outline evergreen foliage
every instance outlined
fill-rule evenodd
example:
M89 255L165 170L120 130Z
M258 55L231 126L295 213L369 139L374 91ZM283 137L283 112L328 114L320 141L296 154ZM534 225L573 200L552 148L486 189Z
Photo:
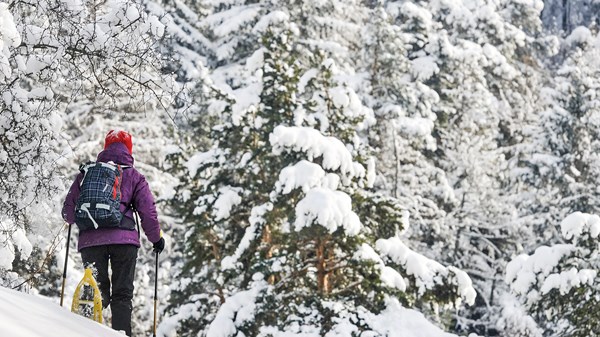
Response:
M370 150L360 133L371 121L371 111L362 105L353 91L337 82L336 67L332 60L314 57L313 68L305 68L297 60L293 31L268 31L263 35L263 48L254 53L261 62L256 85L257 103L238 115L229 107L225 123L214 128L218 140L209 151L197 154L188 161L191 181L182 184L182 199L185 221L195 224L186 235L186 263L179 277L179 289L175 294L172 315L180 321L182 333L212 335L224 325L231 326L229 334L266 335L310 329L323 335L340 328L339 320L351 325L353 333L364 331L378 332L367 322L351 324L367 313L379 314L394 299L410 307L419 298L444 305L471 299L460 272L435 265L439 279L432 284L407 269L406 260L382 253L406 225L406 219L397 200L370 192ZM421 286L409 290L401 274ZM419 257L398 241L409 255ZM244 317L231 322L231 314Z
M597 215L575 212L565 218L561 223L561 232L567 243L550 246L542 246L536 249L532 255L519 255L508 265L506 281L511 285L511 289L518 295L527 309L547 334L573 337L594 336L599 335L597 311L593 309L598 305L598 290L596 286L598 269L596 258L598 251L597 238L599 231L600 219Z

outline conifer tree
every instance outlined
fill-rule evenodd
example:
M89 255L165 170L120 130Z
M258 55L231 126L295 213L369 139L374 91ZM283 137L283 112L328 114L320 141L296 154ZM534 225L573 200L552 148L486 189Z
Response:
M396 153L397 167L383 166L382 176L405 182L400 190L391 189L416 205L412 210L422 226L411 233L415 241L431 243L430 255L465 269L472 277L479 296L476 305L459 313L454 322L444 320L460 332L474 332L487 336L498 335L496 323L501 311L500 297L507 291L502 281L502 272L507 260L518 247L515 243L522 233L512 222L517 214L511 195L504 190L511 149L519 139L518 127L533 107L534 95L529 88L535 84L534 76L521 76L523 71L534 74L535 58L533 51L538 42L531 36L539 27L539 19L534 15L542 9L537 2L525 11L518 2L506 1L502 5L489 1L480 2L456 1L450 2L394 1L385 4L384 9L390 19L375 21L372 27L383 37L377 58L371 56L372 83L376 85L386 72L393 74L391 83L384 85L383 96L373 87L374 107L392 104L402 114L393 118L394 124L385 122L386 114L378 114L382 121L376 136L396 138L393 142L382 142L382 155ZM395 56L395 66L386 65L386 53ZM453 247L448 254L448 245Z
M598 110L597 87L597 74L600 68L595 56L599 47L594 43L595 37L587 28L581 27L565 40L564 47L567 57L555 71L554 82L547 85L542 90L542 104L543 110L538 124L533 127L527 139L530 144L529 154L522 162L522 181L532 188L532 196L522 208L530 210L534 230L540 238L540 243L545 243L561 241L555 225L569 214L576 211L594 214L598 212L599 200L594 187L597 183L598 161L596 157L598 146L596 139L598 134L598 124L595 116Z
M247 62L250 74L259 74L246 93L227 105L224 123L214 128L218 140L213 148L189 158L190 178L183 184L182 201L186 221L195 224L187 234L186 263L179 278L181 282L169 320L178 322L181 333L212 335L226 326L229 335L276 335L285 331L300 333L306 329L323 334L340 328L340 324L350 324L353 332L368 331L381 335L373 321L351 323L369 315L377 315L395 302L411 307L419 297L442 304L455 304L461 300L472 301L473 294L465 274L453 268L446 268L408 249L397 236L407 224L398 201L370 192L373 166L369 165L370 149L360 133L371 122L370 109L364 107L352 89L338 83L334 62L317 54L310 69L298 61L294 30L267 30L263 36L263 46L252 58L262 62ZM430 276L413 271L409 264L422 262ZM250 107L240 113L234 111L236 104ZM244 99L249 99L254 105L244 104Z
M533 125L526 140L529 144L522 156L519 180L529 192L529 197L521 202L520 209L538 240L530 242L525 251L529 252L536 251L529 257L523 255L513 260L507 274L507 280L527 310L546 334L558 334L568 336L593 335L597 333L587 320L594 321L593 316L582 319L592 303L586 299L596 296L592 281L578 282L575 277L570 286L558 285L569 275L585 274L582 270L597 270L592 261L595 248L588 246L596 239L592 229L595 217L590 214L598 213L598 200L596 188L599 165L596 157L598 126L596 120L598 105L597 94L598 90L597 77L598 69L596 37L586 28L580 27L564 40L563 47L566 57L557 69L553 70L555 80L542 88L542 112L538 123ZM528 283L514 273L521 270L535 277ZM579 224L580 231L571 233L574 224ZM533 268L531 264L537 260L540 268ZM552 254L553 260L542 257Z
M514 258L506 268L506 281L528 311L543 329L544 335L557 335L569 337L597 336L600 332L597 322L599 318L596 308L598 304L598 290L597 283L599 266L597 261L598 251L597 241L600 230L600 216L575 211L560 222L560 229L565 243L538 247L532 255L522 254ZM526 336L539 336L540 334L531 333Z

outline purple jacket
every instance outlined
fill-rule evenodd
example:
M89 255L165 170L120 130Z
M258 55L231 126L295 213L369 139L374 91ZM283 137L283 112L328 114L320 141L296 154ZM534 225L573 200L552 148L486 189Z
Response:
M153 243L160 240L160 228L153 196L145 177L133 167L134 160L124 143L113 143L106 149L98 154L97 161L102 162L112 161L118 164L126 165L131 167L124 170L121 188L121 202L120 209L126 217L134 218L133 211L126 206L131 204L135 207L141 219L141 225L148 240ZM80 231L79 236L78 250L89 247L112 244L130 244L140 247L140 242L137 230L131 230L115 228ZM70 188L63 205L62 214L64 220L71 225L75 222L75 209L80 190L80 184L83 174L79 173Z

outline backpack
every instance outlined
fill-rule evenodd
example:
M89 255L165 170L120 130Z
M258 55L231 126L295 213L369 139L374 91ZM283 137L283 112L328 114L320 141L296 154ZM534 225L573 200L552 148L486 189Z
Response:
M120 227L123 216L120 210L121 196L121 183L124 169L128 167L109 162L107 163L101 162L91 162L81 165L79 169L84 174L80 184L80 191L75 210L75 222L81 231L102 228L115 228Z

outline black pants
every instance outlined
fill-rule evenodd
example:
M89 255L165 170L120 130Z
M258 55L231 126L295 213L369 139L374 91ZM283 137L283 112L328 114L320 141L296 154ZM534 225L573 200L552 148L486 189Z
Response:
M131 336L132 297L133 299L135 269L138 247L131 245L106 245L84 248L80 251L84 265L93 269L95 278L102 295L103 308L107 308L110 303L112 311L112 326L114 330L122 330L126 332L127 336ZM112 274L109 280L109 262L110 262ZM111 290L111 281L112 283L112 293Z

